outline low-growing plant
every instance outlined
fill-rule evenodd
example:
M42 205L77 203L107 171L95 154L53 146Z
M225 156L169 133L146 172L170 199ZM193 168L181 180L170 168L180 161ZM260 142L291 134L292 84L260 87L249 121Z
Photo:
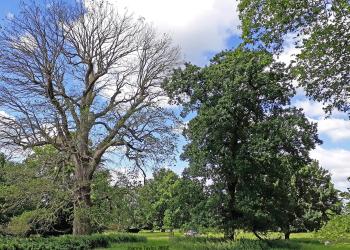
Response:
M130 234L94 234L87 236L76 236L68 235L57 237L50 237L46 238L40 237L31 237L27 238L13 237L0 237L0 250L80 250L93 249L99 247L109 247L113 243L136 242L145 242L147 238Z

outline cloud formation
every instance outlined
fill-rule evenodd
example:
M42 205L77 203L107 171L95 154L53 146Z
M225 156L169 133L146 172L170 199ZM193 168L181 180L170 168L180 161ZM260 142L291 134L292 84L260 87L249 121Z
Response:
M206 63L208 59L206 54L212 52L218 52L228 47L227 41L232 36L241 34L238 28L239 22L237 7L237 1L227 0L205 0L197 1L179 0L175 1L153 0L111 0L110 2L116 5L117 9L125 8L130 12L134 13L136 17L140 16L145 18L147 22L151 22L159 32L170 34L176 44L181 47L185 60L202 65Z
M335 183L336 188L340 189L345 191L349 186L347 179L350 175L350 170L349 166L350 158L350 151L342 149L326 149L322 147L318 147L311 152L311 157L318 160L320 162L321 166L329 170L332 175L332 178Z
M347 179L350 175L350 169L349 165L350 159L350 151L342 148L333 148L325 147L329 144L328 138L334 143L346 142L350 140L350 121L344 114L338 111L334 111L332 116L330 118L326 118L325 112L323 110L323 104L305 99L304 99L295 102L294 105L303 109L307 117L312 121L318 123L318 131L321 137L324 141L324 146L318 147L311 152L311 157L319 161L321 166L329 170L332 175L333 182L335 183L336 188L345 191L349 186Z

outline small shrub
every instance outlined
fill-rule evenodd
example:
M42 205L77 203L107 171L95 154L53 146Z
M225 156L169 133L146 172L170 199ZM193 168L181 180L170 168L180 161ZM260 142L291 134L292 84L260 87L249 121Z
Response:
M14 217L10 222L7 227L7 231L11 234L21 236L25 236L30 232L31 228L31 221L33 220L33 216L34 216L32 211L27 211L18 216Z

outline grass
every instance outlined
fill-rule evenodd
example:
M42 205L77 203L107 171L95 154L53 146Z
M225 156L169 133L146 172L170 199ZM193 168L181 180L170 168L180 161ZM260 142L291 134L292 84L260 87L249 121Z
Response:
M291 240L287 241L277 239L281 238L281 234L275 233L268 234L268 239L275 239L268 242L262 242L257 240L253 234L249 233L238 233L237 238L241 240L234 242L227 242L220 240L223 236L219 233L213 234L209 234L208 236L204 237L191 238L183 237L183 234L176 231L174 237L169 237L169 233L153 232L155 233L147 232L142 232L138 234L147 237L147 242L139 243L123 243L113 244L112 247L108 248L110 250L185 250L220 250L263 249L286 250L290 249L301 250L350 250L350 238L348 242L333 244L326 246L321 242L314 238L314 233L300 233L291 235Z

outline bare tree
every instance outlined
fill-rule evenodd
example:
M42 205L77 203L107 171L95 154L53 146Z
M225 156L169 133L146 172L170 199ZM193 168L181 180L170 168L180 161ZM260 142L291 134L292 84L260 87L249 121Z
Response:
M107 151L117 151L138 164L151 160L158 161L166 159L174 150L174 128L176 121L174 114L160 104L165 96L160 84L178 62L178 49L172 46L170 39L166 35L159 37L154 30L141 19L136 19L127 13L120 13L107 3L100 1L90 1L72 6L60 1L51 1L50 4L41 5L37 3L23 4L20 14L8 20L8 24L2 30L0 36L0 127L0 142L2 147L17 145L25 149L45 145L51 145L68 155L75 166L74 211L73 234L89 234L91 230L90 218L83 212L91 206L90 191L90 183L96 170Z

